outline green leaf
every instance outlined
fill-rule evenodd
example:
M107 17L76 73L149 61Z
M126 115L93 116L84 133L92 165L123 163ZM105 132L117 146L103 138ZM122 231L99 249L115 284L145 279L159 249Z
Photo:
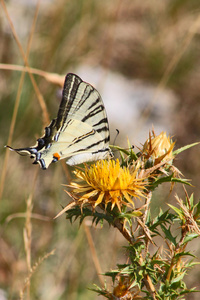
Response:
M113 145L109 145L110 147L119 151L127 155L128 156L129 155L129 151L125 149L118 146Z
M193 185L189 183L188 180L188 179L179 178L173 177L175 178L172 178L171 182L174 182L186 184L190 186L191 186Z
M186 273L186 271L183 272L178 276L171 280L170 284L171 282L171 284L181 281L184 277Z
M124 153L125 155L130 157L131 160L137 160L138 157L137 156L133 150L132 146L130 144L129 146L129 150L122 148L118 146L112 145L110 145L110 147L115 149L119 151L120 153Z
M195 142L197 143L190 144L180 148L174 151L173 151L172 155L173 153L173 156L175 156L184 151L190 148L199 144L200 142Z
M118 218L128 218L137 217L141 217L143 214L141 211L137 210L134 211L133 209L133 211L124 213L120 213L117 217Z
M177 253L176 253L174 257L175 259L179 259L180 257L187 256L195 257L195 255L194 255L187 251L188 252L183 252L185 251Z
M157 259L153 259L151 263L155 265L162 265L160 266L164 265L164 266L168 265L169 267L169 263L165 262L167 261Z
M192 193L189 199L190 205L192 208L194 205L194 198Z
M183 244L187 243L192 240L200 236L196 233L188 233L184 239Z
M195 205L196 211L194 215L195 219L196 218L197 220L200 215L200 201Z
M191 293L198 292L199 294L200 290L196 290L196 287L189 289L185 289L185 290L180 292L180 295L183 295Z
M103 289L94 284L93 284L96 289L94 288L88 288L88 290L98 293L98 295L101 295L108 299L110 299L110 295L108 293L105 286L105 289Z
M92 210L88 208L84 207L81 209L78 205L73 208L67 211L66 214L66 219L69 219L71 223L79 218L80 220L80 225L82 224L83 220L87 217L93 217L93 223L95 222L97 225L100 221L102 223L103 220L105 220L110 224L112 224L114 220L114 217L111 215L109 215L95 211Z
M149 185L151 186L155 189L158 185L166 182L175 182L189 185L190 187L191 185L188 181L187 179L173 177L173 174L171 174L171 175L163 177L161 177L156 180Z
M114 283L116 277L119 273L119 270L115 270L117 271L112 271L104 273L103 275L107 276L112 278L112 282Z
M174 210L179 216L182 221L184 219L184 215L181 209L179 209L176 207L170 204L167 205Z
M176 238L172 236L170 229L170 226L168 229L164 226L161 224L162 231L164 232L166 238L176 246L177 245L176 240Z
M161 209L159 214L152 223L154 224L146 224L148 225L150 230L154 232L155 232L155 230L159 225L167 223L171 223L173 221L174 217L174 215L170 213L169 212L168 210L163 213Z
M130 277L132 277L131 275L133 272L134 271L132 265L128 264L119 264L117 265L118 269L107 272L103 274L103 275L111 277L114 284L114 282L116 277L120 272L120 275L126 275Z

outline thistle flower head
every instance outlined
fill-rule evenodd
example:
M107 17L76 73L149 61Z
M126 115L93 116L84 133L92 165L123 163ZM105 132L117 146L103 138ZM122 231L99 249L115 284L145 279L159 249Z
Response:
M101 160L94 164L89 167L85 166L85 171L76 170L75 173L76 177L85 182L82 184L78 184L73 182L71 185L73 188L73 194L81 194L78 199L79 203L87 203L95 207L98 205L103 205L106 207L110 202L112 210L116 205L121 212L122 205L132 205L134 208L134 202L132 197L139 198L145 195L144 188L145 190L145 184L144 179L137 178L137 168L131 172L128 168L124 167L125 168L120 167L119 160Z
M130 279L128 276L118 276L118 283L114 288L113 292L112 296L113 295L112 299L140 299L139 295L138 297L140 291L137 285L135 285L133 281L132 283Z

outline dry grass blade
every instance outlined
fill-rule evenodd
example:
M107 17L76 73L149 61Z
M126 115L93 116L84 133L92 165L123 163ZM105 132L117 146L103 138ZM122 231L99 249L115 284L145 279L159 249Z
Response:
M46 72L42 70L34 68L31 68L29 67L12 64L6 64L0 63L0 69L18 71L25 72L29 72L36 75L40 76L44 78L49 82L60 86L63 87L65 75L61 75L54 73Z
M28 73L30 77L31 81L36 93L37 97L38 100L42 110L43 116L43 122L44 124L48 124L49 122L49 116L45 102L41 93L40 92L36 82L32 74L29 70L29 66L27 57L24 52L18 37L12 22L6 7L4 0L0 0L4 11L10 26L13 34L16 41L21 54L25 64L28 69ZM41 0L38 0L38 6L40 2L40 1Z
M15 125L17 114L18 109L20 100L21 93L24 79L24 73L22 73L22 76L21 76L19 85L16 99L14 109L11 123L8 140L7 145L11 144L12 139ZM6 176L6 173L7 167L10 151L9 152L7 148L6 151L4 162L3 164L1 177L0 184L0 200L1 198L3 193L5 180Z
M26 255L27 266L29 271L30 271L31 267L31 249L32 231L31 214L33 206L32 201L32 195L29 195L29 196L26 202L27 204L26 215L26 219L25 226L23 232L24 239L24 243Z
M64 160L61 161L62 167L64 172L68 183L71 182L71 175L68 167L67 166L67 165Z
M104 284L104 280L103 275L101 275L102 273L101 266L99 262L99 261L94 244L94 242L90 231L88 227L85 223L86 222L83 222L84 228L89 245L92 257L97 273L100 282L103 288Z
M186 223L187 223L189 228L191 231L192 232L196 232L200 237L200 230L198 225L196 221L195 221L192 213L183 202L183 200L179 198L177 194L176 193L175 197L179 205L183 212L185 219Z
M16 218L26 218L26 214L25 212L23 213L17 213L9 215L6 219L5 222L6 225L11 221ZM41 215L40 214L32 213L31 214L31 219L46 221L47 222L53 220L50 217Z
M33 205L32 201L37 177L39 168L37 168L34 175L32 189L30 194L26 202L27 203L26 216L26 220L24 230L23 229L24 243L26 256L26 260L27 264L28 272L31 272L31 252L32 234L32 228L31 217ZM30 280L27 285L27 300L31 299L30 298Z
M12 139L16 120L18 110L19 106L22 89L24 80L25 74L26 73L22 72L16 98L13 114L10 128L9 133L9 135L7 145L11 144ZM25 60L27 60L30 52L30 49L33 35L35 28L38 13L39 9L39 5L40 1L38 1L36 8L35 14L34 16L30 34L27 46L27 50L25 55L24 53ZM2 195L4 189L4 185L6 176L7 165L9 157L9 152L7 148L6 151L5 158L4 160L1 177L0 184L0 200ZM5 4L3 0L1 0L1 3L7 16L9 22L13 31L14 37L15 35L17 40L19 43L16 33L8 13ZM20 47L22 46L19 42Z
M53 250L46 254L42 257L40 257L36 263L34 265L30 271L30 272L26 279L25 278L25 283L23 287L20 291L20 300L23 300L24 298L24 296L26 289L30 282L31 278L34 274L39 266L41 265L43 261L47 259L49 256L54 255L55 251L55 249L53 249Z
M32 196L31 194L27 200L27 201L26 220L24 229L23 229L24 247L25 247L26 259L27 266L29 273L31 270L31 250L32 232L31 214L33 206L32 203ZM30 280L27 284L27 300L31 299L30 298Z
M75 206L77 204L75 202L71 202L63 208L54 218L55 219L59 217L65 213L67 211ZM67 191L66 192L70 195Z

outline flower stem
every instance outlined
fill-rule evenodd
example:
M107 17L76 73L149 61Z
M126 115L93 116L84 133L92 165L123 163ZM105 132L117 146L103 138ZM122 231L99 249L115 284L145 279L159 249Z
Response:
M121 223L117 218L114 222L114 227L116 227L122 234L131 245L135 244L134 243L134 239L126 227L124 227L123 223ZM148 274L146 274L143 280L146 287L149 292L152 296L154 300L156 300L156 291L149 275ZM143 263L143 259L141 256L140 259L139 264L142 265Z

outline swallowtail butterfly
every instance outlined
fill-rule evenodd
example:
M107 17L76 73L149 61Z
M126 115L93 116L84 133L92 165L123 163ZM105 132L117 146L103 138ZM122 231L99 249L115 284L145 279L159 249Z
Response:
M108 122L105 109L100 95L96 89L91 85L81 80L81 78L75 74L69 73L65 79L60 106L56 118L51 121L50 125L45 128L45 133L42 137L38 139L35 146L23 148L15 149L7 145L7 147L22 155L28 154L31 158L35 158L33 164L39 163L42 169L46 169L52 162L56 162L61 159L68 158L67 164L74 165L86 162L112 157L112 153L109 147L109 140L110 138Z

